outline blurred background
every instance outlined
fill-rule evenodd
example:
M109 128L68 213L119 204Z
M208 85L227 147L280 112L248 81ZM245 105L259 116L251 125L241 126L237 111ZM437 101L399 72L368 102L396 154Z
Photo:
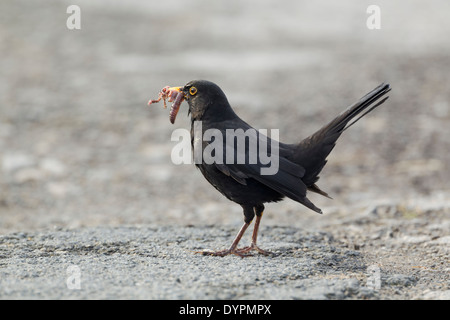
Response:
M138 223L195 225L224 223L241 225L242 209L226 199L207 183L193 165L174 166L171 161L171 132L177 128L188 128L187 105L183 103L175 125L170 125L168 112L159 104L147 108L147 100L156 97L163 85L180 86L193 79L208 79L221 86L235 110L241 117L257 128L279 128L282 142L295 142L311 134L381 82L389 82L393 88L388 101L344 134L330 157L318 183L334 200L312 195L310 199L330 217L337 212L343 215L382 204L396 204L426 209L435 208L447 210L450 206L450 90L448 73L450 68L450 3L444 0L420 1L298 1L139 1L99 0L56 1L1 0L0 6L0 233L56 227L134 224ZM290 200L268 207L265 224L298 225L325 219ZM365 11L373 3L381 8L381 30L370 30L365 23L370 15ZM81 30L68 30L67 6L77 4L81 10Z

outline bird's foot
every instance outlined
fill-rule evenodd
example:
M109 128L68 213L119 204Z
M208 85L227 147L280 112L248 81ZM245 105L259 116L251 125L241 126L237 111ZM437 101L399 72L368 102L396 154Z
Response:
M222 257L227 255L234 254L243 258L243 257L247 257L252 255L245 252L241 252L240 249L227 249L225 250L216 251L206 250L198 251L194 252L197 253L204 255L217 256L222 256Z
M245 254L250 255L247 253L253 250L254 250L261 254L266 255L272 255L273 253L269 251L264 250L260 248L254 243L252 241L251 245L240 249L236 249L237 252L241 254Z
M261 254L266 255L273 255L274 253L264 250L260 248L254 243L250 244L252 245L242 248L237 249L239 248L232 249L232 248L224 250L216 251L207 250L197 251L194 253L198 253L203 255L220 256L224 256L232 254L245 258L244 257L254 256L249 252L255 250L256 251Z

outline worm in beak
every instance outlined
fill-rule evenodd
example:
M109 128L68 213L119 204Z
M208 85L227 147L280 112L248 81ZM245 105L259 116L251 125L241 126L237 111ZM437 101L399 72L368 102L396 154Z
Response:
M172 124L174 123L181 104L184 99L183 87L171 87L167 86L162 88L159 94L157 99L153 99L149 100L148 105L159 102L162 98L164 102L164 108L167 108L166 102L166 98L169 102L173 102L170 111L169 119Z

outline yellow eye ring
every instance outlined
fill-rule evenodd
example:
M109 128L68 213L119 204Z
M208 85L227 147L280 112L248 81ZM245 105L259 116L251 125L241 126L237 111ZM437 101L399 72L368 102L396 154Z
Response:
M192 96L196 94L197 92L197 88L195 87L191 87L189 90L190 95L192 95Z

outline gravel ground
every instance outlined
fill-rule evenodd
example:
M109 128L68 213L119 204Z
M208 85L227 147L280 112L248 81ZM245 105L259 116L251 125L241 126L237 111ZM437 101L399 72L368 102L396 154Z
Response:
M0 274L0 299L44 298L253 299L450 299L450 184L450 87L448 77L450 41L449 2L437 0L425 8L419 0L400 3L377 1L381 9L381 30L369 30L366 25L368 2L354 0L334 4L324 1L290 1L281 6L272 1L211 3L204 0L191 1L188 7L182 1L76 1L81 9L81 30L68 30L66 25L68 1L40 1L10 0L0 2ZM320 216L290 200L268 205L262 223L260 246L276 253L272 256L214 258L192 253L200 248L220 249L229 245L242 222L241 208L220 196L192 165L175 166L170 160L172 130L190 126L182 107L174 127L168 122L168 112L158 105L147 109L146 104L164 85L181 85L198 77L214 81L223 88L237 113L257 128L280 128L280 140L291 143L307 136L383 80L393 86L388 102L345 133L331 155L319 183L335 200L312 195L312 201L325 212Z
M450 299L448 256L450 237L444 235L450 226L435 212L407 214L401 209L383 207L362 213L355 219L338 224L345 232L332 232L332 225L318 232L286 226L272 226L261 229L260 243L274 254L267 256L260 255L244 258L229 256L220 258L195 254L197 250L222 248L234 236L235 228L214 226L146 226L92 227L72 229L58 229L42 232L18 232L0 237L0 297L16 299L87 299L91 298L102 299L299 299Z

